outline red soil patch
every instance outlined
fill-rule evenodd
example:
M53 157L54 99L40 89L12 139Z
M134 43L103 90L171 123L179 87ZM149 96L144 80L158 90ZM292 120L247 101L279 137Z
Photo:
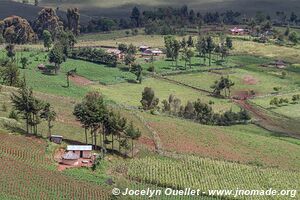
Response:
M202 140L203 133L199 132L198 136L191 136L182 134L177 132L175 135L170 135L167 130L174 128L172 124L168 124L164 123L163 125L164 129L159 123L149 123L157 132L161 140L163 146L166 151L181 153L199 154L205 157L210 157L219 159L223 159L235 161L240 161L245 162L250 158L244 157L242 151L242 147L237 152L230 147L237 146L235 139L221 132L217 132L211 133L214 139L209 143L203 139Z
M71 76L69 77L71 81L75 84L80 86L84 86L89 85L94 83L93 81L89 80L84 77L76 75Z
M256 85L258 82L258 80L252 76L251 75L247 75L243 77L243 83L249 85Z
M139 138L138 142L144 145L149 149L151 150L155 150L155 142L151 139L143 136Z
M236 91L238 92L234 92L233 99L244 100L249 99L247 98L251 98L255 96L255 94L253 94L249 91Z

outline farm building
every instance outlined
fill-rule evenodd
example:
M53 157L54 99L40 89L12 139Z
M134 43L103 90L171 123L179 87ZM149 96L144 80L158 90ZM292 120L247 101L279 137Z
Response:
M157 56L161 54L163 54L163 52L161 50L157 49L149 49L145 50L143 53L142 51L142 56L153 56L151 55Z
M144 45L143 45L139 47L139 50L142 52L146 51L146 50L151 48L151 47Z
M110 48L111 49L107 49L106 52L106 53L114 55L116 55L118 59L123 59L124 58L124 54L119 50L118 49L114 49Z
M57 144L61 144L63 139L63 136L57 135L51 135L50 137L50 141Z
M286 68L287 64L283 61L282 60L278 60L274 62L273 65L277 68L281 69Z
M230 29L231 34L234 35L244 35L245 33L245 29L243 29L235 27L236 28Z
M67 147L67 152L72 152L77 155L80 157L78 158L91 158L92 154L92 146L90 145L70 145L68 146Z
M79 163L79 158L80 158L78 154L77 154L72 151L70 151L68 152L62 156L62 158L61 163L67 165L78 165Z

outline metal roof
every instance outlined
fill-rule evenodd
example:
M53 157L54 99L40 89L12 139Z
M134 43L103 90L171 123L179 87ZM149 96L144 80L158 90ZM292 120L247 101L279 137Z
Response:
M57 135L51 135L51 137L62 138L63 138L63 136Z
M68 145L67 148L68 151L90 151L92 150L92 146L90 145Z
M79 159L79 155L76 154L71 151L67 153L62 156L63 159L68 160L75 160Z

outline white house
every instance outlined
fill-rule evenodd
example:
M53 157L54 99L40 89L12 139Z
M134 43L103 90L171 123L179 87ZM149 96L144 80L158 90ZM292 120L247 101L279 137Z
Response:
M68 145L67 148L67 152L71 152L79 156L79 158L91 158L92 154L92 145Z

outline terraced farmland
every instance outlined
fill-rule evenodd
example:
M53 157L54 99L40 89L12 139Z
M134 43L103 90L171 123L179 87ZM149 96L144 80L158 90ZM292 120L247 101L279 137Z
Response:
M157 186L170 188L183 189L188 187L207 192L208 190L219 189L227 189L236 190L237 188L242 189L247 189L266 190L270 188L280 190L287 188L295 190L299 190L300 182L300 172L295 172L283 171L276 169L255 167L233 163L200 158L192 156L178 156L178 158L154 157L147 157L137 160L132 161L127 163L128 170L127 174L130 179L143 183L152 184ZM290 199L290 196L255 196L255 199ZM238 199L248 199L245 197L239 196Z
M11 135L0 133L0 140L3 141L0 145L0 195L1 199L9 200L12 199L78 199L110 199L108 189L87 182L79 181L64 175L54 170L55 166L51 161L50 157L48 157L46 153L47 149L47 143L43 140L37 139L33 137L26 137L18 135Z

